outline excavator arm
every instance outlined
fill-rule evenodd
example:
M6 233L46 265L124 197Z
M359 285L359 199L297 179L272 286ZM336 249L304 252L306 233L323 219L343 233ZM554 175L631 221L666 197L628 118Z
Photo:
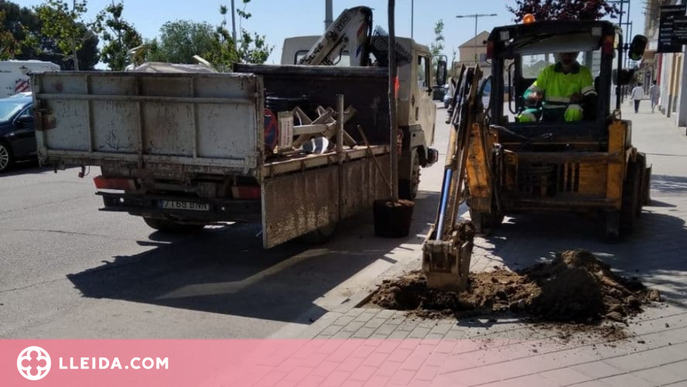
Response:
M463 198L468 195L464 187L468 185L466 181L468 157L473 157L474 147L485 134L484 119L484 109L479 88L482 72L478 66L466 68L462 66L453 99L454 103L450 120L451 128L440 201L436 220L423 245L423 267L429 287L445 290L460 291L467 287L469 270L475 228L470 222L459 222L459 208Z
M371 35L373 22L371 9L367 7L356 7L344 10L338 18L330 26L309 51L298 63L302 65L334 65L346 51L350 58L350 66L367 66L369 57L368 47Z

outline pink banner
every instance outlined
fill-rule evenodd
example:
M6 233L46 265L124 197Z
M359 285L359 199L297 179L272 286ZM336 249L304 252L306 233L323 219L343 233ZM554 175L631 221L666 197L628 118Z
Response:
M5 386L193 386L336 386L431 385L438 386L459 385L452 372L476 366L473 361L488 348L522 347L524 356L533 343L498 341L449 340L350 340L218 340L212 341L184 340L0 340L0 375ZM510 350L511 357L519 351Z

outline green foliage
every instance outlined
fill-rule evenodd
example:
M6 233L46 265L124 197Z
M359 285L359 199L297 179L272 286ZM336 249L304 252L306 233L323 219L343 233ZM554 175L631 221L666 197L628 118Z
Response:
M558 20L598 20L608 16L612 18L616 17L620 12L614 1L606 0L514 0L515 6L506 5L508 11L514 14L516 22L520 22L526 14L532 14L537 21Z
M143 41L141 36L131 24L122 19L122 14L124 6L122 2L108 6L99 13L94 24L94 29L101 37L104 42L104 45L101 51L101 60L108 65L111 70L118 71L123 71L129 62L127 52L131 49L141 45Z
M443 32L445 26L442 18L436 22L434 30L435 34L435 40L430 45L430 51L433 57L435 66L439 59L439 56L442 55L443 51L445 47L444 42L445 44L445 38Z
M262 64L268 59L274 47L267 44L264 35L262 36L255 33L251 34L243 28L242 33L242 39L241 39L238 51L240 59L244 63Z
M56 46L64 56L71 56L75 65L75 69L78 70L78 52L83 46L84 41L88 38L88 30L80 21L83 15L87 10L87 4L85 0L79 1L75 0L72 4L72 8L65 0L49 0L34 9L41 22L41 33L43 36L53 40Z
M227 6L221 5L219 11L223 18L222 22L216 29L214 33L215 42L214 43L215 47L205 59L211 62L216 69L221 72L230 71L232 65L238 61L238 55L235 43L230 32L227 28L227 17L228 10Z
M262 64L268 59L274 47L267 44L264 35L260 35L255 32L251 33L241 27L241 37L237 49L238 60L244 63ZM252 17L252 14L246 11L246 9L251 0L243 0L243 9L236 10L239 17L239 26L242 20L247 20Z
M4 60L13 59L17 55L21 53L21 42L16 39L12 31L6 28L4 23L6 18L6 13L0 9L0 60Z
M65 56L57 46L56 40L42 34L42 22L34 10L30 8L20 6L10 1L0 0L0 11L4 12L6 16L4 22L0 23L1 28L12 33L16 41L20 43L20 52L14 56L18 60L35 59L49 61L57 64L64 69L74 69L73 60ZM78 27L85 37L82 48L78 50L79 68L84 69L92 69L98 61L98 38L81 23L77 23Z
M213 52L217 47L217 43L215 35L215 29L206 22L198 23L186 20L179 20L172 22L167 22L161 27L159 40L155 39L147 42L148 48L146 58L149 61L189 64L195 63L193 56L197 55L205 58L213 56Z

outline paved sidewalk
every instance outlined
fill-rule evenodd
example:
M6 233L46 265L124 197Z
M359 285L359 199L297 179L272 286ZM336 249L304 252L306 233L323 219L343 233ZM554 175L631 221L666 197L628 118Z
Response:
M275 367L275 371L256 385L300 385L365 386L399 385L420 386L623 386L687 386L687 228L687 138L660 113L650 114L650 106L641 107L639 114L628 114L626 118L633 120L633 142L653 163L652 204L644 210L639 226L631 240L620 243L607 243L604 239L604 221L576 216L543 216L525 215L510 220L489 238L477 240L471 270L477 272L503 266L514 269L522 268L552 257L558 251L581 248L592 251L623 275L639 277L645 284L662 292L667 301L650 308L626 327L630 338L615 341L585 334L562 337L559 331L539 327L513 319L488 320L472 319L426 320L407 316L402 312L360 307L344 312L330 312L315 323L305 333L304 338L313 339L300 351ZM420 265L420 241L415 245L403 247L416 250L418 259L406 267L392 269L377 281L398 275L401 270L417 269Z

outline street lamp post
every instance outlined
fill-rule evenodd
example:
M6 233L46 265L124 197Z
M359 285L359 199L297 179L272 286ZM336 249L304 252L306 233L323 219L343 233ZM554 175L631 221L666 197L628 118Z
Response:
M494 17L498 15L496 14L470 14L468 15L457 15L456 18L474 18L475 20L475 28L474 45L475 59L475 63L479 63L478 59L477 48L477 39L478 23L478 19L481 17Z

